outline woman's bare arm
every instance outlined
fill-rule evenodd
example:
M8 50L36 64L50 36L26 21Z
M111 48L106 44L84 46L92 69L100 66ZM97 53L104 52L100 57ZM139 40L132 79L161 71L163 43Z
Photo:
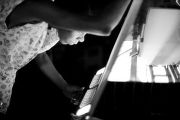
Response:
M40 54L35 58L37 59L35 59L41 71L54 83L55 83L55 84L58 88L62 90L63 94L67 97L70 98L74 97L77 93L78 92L82 92L83 89L77 86L73 85L67 83L55 67L52 62L48 55L47 55L46 52Z
M115 0L105 8L103 9L101 13L96 16L81 15L70 13L54 5L53 3L49 2L28 1L27 1L15 8L11 15L9 17L9 27L12 27L19 24L26 23L30 22L34 20L40 21L44 21L56 28L71 30L74 30L86 32L90 34L99 35L106 36L104 35L109 35L112 30L114 29L121 19L125 11L131 0Z
M35 59L38 64L38 65L44 74L51 80L61 89L63 90L64 88L65 90L64 86L65 88L68 84L67 83L61 75L57 70L51 61L49 57L46 53L42 53L38 55Z

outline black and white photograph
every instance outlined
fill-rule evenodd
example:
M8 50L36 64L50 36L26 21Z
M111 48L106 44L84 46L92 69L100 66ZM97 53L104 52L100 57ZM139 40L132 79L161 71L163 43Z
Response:
M180 100L179 96L180 90L180 0L0 0L0 120L37 120L42 120L46 119L53 120L125 120L129 119L156 120L172 120L180 118L179 110L180 106Z

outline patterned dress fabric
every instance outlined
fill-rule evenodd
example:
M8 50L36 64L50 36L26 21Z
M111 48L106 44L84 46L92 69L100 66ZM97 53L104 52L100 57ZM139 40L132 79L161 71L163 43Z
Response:
M56 44L59 40L58 31L54 28L48 29L48 25L46 22L42 22L34 24L29 24L29 23L22 26L15 27L11 29L8 29L6 25L5 21L7 17L12 11L16 6L23 2L23 0L0 0L0 112L5 114L7 110L10 103L10 99L11 97L13 85L14 84L17 70L18 70L24 66L28 63L39 54L48 50Z

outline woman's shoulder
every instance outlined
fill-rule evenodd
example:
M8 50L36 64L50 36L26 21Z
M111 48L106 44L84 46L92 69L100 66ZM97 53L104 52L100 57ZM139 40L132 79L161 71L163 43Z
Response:
M49 50L50 49L58 43L60 39L56 28L50 28L47 30L47 34L43 44L39 52L40 53L42 53Z

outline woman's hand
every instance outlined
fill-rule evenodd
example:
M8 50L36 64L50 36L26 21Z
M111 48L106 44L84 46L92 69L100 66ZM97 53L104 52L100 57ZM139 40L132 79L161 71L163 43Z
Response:
M40 68L50 79L53 82L61 89L64 95L68 98L70 98L72 103L76 105L78 104L82 97L83 93L83 88L77 86L71 85L70 85L65 81L61 75L57 70L53 64L49 57L46 53L45 53L38 55L38 57L36 59L38 64Z
M80 101L82 97L83 93L84 87L80 87L72 85L66 85L63 90L63 94L68 98L72 100L70 101L75 105L79 104Z

